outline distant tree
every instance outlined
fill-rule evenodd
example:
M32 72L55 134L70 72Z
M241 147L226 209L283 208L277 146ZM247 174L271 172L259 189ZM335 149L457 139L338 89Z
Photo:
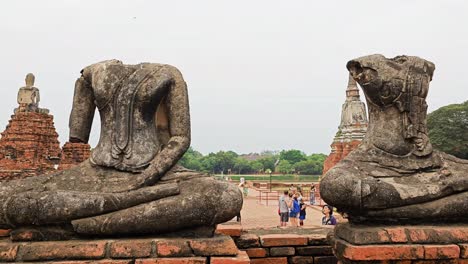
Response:
M215 166L217 169L217 173L222 173L220 172L227 173L229 169L230 170L234 170L234 165L238 156L238 154L232 151L220 151L215 154L217 164Z
M279 157L280 161L285 160L289 162L290 164L294 164L301 161L306 160L307 156L301 151L292 149L293 150L284 150L280 152L280 156Z
M265 170L269 169L272 171L276 170L275 169L275 165L277 160L278 160L278 156L276 155L271 155L273 156L268 156L258 159L257 161L262 164L263 170Z
M202 171L210 173L216 173L220 171L219 163L218 162L215 154L214 153L210 153L206 156L205 156L201 159Z
M291 172L293 168L293 166L289 161L285 160L280 160L277 167L277 171L281 173L286 174Z
M180 165L189 169L200 171L203 169L202 165L201 160L204 156L199 152L190 147L179 161Z
M296 172L302 174L312 175L316 175L321 174L321 173L323 169L323 161L316 160L312 159L306 159L308 160L301 161L294 164L293 166Z
M429 137L434 147L440 150L464 159L468 159L468 101L460 104L453 104L442 107L434 111L428 115L427 124L429 132Z
M237 157L235 160L234 166L233 167L235 171L239 174L247 173L252 172L252 170L251 163L246 159L241 157Z
M264 167L262 163L257 160L255 160L250 162L250 166L253 172L258 173L262 172L263 170L264 172Z

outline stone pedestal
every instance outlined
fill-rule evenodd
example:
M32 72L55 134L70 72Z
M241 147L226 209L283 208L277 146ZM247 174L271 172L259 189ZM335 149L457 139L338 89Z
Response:
M61 160L58 170L64 170L72 167L79 164L89 158L91 151L90 145L86 143L78 143L66 142L62 149Z
M457 225L431 226L359 226L347 223L340 224L335 228L334 235L331 239L334 252L339 261L344 264L353 263L400 263L404 264L421 263L468 263L468 225L464 224Z

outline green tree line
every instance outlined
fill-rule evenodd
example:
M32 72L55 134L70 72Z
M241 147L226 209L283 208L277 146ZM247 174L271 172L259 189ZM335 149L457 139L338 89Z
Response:
M460 104L452 104L439 108L428 115L427 124L429 132L429 137L433 146L438 149L463 159L468 159L468 100Z
M315 154L307 155L303 152L299 150L284 150L279 152L271 151L265 151L259 154L256 153L240 155L233 151L219 151L215 153L211 153L204 155L190 147L179 162L179 164L189 169L215 174L254 174L261 173L265 174L277 172L284 174L290 174L317 175L322 173L323 167L323 163L327 156L323 154Z

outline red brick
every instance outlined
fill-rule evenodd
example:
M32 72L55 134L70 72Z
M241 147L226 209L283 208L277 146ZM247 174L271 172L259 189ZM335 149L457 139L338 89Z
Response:
M200 239L196 239L189 242L190 246L192 249L194 254L198 256L234 256L238 253L238 249L232 238L228 236L216 236L212 238Z
M410 264L461 264L458 259L440 259L436 260L422 260L414 261Z
M206 258L202 257L188 257L186 258L163 258L143 259L137 259L135 260L135 264L206 264Z
M308 243L308 237L300 235L290 234L274 234L270 235L266 235L260 236L260 241L262 245L262 246L266 247L285 246L296 246L307 245Z
M296 250L296 255L311 256L322 256L331 255L333 254L331 246L308 246L306 247L297 247Z
M402 260L424 259L424 247L421 245L372 245L358 246L352 245L342 240L336 240L336 250L339 256L349 260L357 261L372 260Z
M236 257L211 257L211 259L210 264L250 264L250 260L249 257L245 251L239 251Z
M251 258L263 258L268 256L268 249L262 248L248 248L250 249L246 249L247 255Z
M8 237L10 233L11 229L0 229L0 237Z
M452 226L446 226L442 227L438 226L416 227L410 227L412 226L406 228L409 235L409 239L414 243L429 243L434 244L457 243L468 243L468 226L458 225Z
M166 240L156 241L156 255L160 257L188 257L193 256L192 251L187 241L180 239L173 239L169 240Z
M61 260L70 259L74 260L89 259L99 259L105 256L106 241L87 242L77 241L68 241L66 242L37 242L21 245L22 259L26 261L43 260Z
M336 264L337 262L337 261L336 257L332 256L320 256L318 257L314 257L314 264Z
M468 259L459 259L458 262L459 260L458 264L468 264Z
M112 243L110 247L110 256L113 258L131 258L148 257L151 255L152 247L152 240L124 240L122 241L117 241Z
M236 239L236 243L239 248L243 249L247 248L251 248L260 247L259 237L257 235L253 234L243 234L238 238Z
M270 249L270 256L274 257L285 256L291 256L295 255L295 251L294 247L273 247L271 248Z
M134 261L132 260L121 260L103 259L105 260L94 261L96 260L90 261L55 261L49 264L130 264Z
M426 259L452 259L459 258L460 254L460 248L456 245L425 245L424 248L425 252L424 257Z
M252 264L288 264L288 262L287 257L279 257L275 258L272 257L268 258L263 258L251 259L250 262Z
M428 236L424 230L422 229L407 229L409 234L409 238L412 242L417 243L419 243L427 241L428 237Z
M468 244L459 244L460 249L461 253L460 254L460 258L464 258L468 259Z
M9 243L0 243L0 261L13 261L17 258L16 257L18 249L18 245L13 244Z
M293 264L313 264L314 259L312 258L314 257L306 256L295 256L290 258L290 263Z
M408 241L405 230L403 227L397 227L393 228L385 228L386 233L387 232L391 242L398 243L405 243Z
M228 235L229 236L236 237L240 237L242 232L242 226L237 224L233 225L226 225L218 224L216 230L216 234Z

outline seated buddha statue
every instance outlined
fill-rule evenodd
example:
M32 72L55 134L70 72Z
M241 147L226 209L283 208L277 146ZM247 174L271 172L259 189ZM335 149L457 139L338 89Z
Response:
M242 204L242 195L236 186L179 166L177 162L190 145L190 118L187 88L180 72L170 65L147 63L135 65L126 65L117 60L110 60L91 65L83 69L76 83L69 125L70 131L69 142L88 143L95 109L99 111L101 123L100 138L89 159L75 167L51 174L0 183L0 194L2 205L0 212L0 228L62 226L77 234L91 235L158 234L199 229L212 235L216 224L227 221L239 214Z
M371 55L349 61L346 66L351 75L361 86L365 94L369 111L369 124L366 136L360 146L325 174L320 185L321 196L329 204L348 215L350 222L361 223L385 222L408 223L445 222L468 222L468 160L463 160L434 149L429 140L426 122L427 105L426 98L435 67L433 63L417 57L403 56L388 59L381 55Z

